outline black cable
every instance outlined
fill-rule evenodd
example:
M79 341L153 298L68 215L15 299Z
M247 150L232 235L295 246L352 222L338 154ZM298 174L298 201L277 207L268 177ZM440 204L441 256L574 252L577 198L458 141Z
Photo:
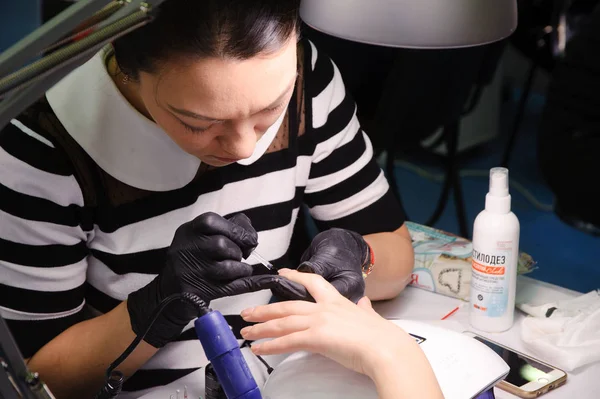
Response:
M275 370L259 355L255 355L265 366L267 369L267 373L270 374Z
M175 294L164 299L154 311L146 328L143 333L138 335L125 350L115 361L111 363L106 372L106 376L107 380L105 385L101 391L96 394L95 399L105 399L114 398L120 393L124 379L123 374L115 370L135 349L139 344L143 340L167 305L176 300L182 300L193 305L198 309L199 317L203 316L210 312L204 300L194 294L187 293Z
M213 365L209 362L205 368L205 399L227 399L227 397L215 371Z
M149 323L145 330L141 335L137 335L136 337L128 347L109 367L107 371L107 377L133 352L139 343L143 340L166 306L172 302L180 299L190 303L198 308L199 312L203 313L202 315L209 313L205 302L196 295L187 293L182 294L174 294L164 299L154 311Z
M255 353L255 355L263 364L266 368L269 375L274 371L274 368L269 365L260 355L256 355ZM240 348L242 348L246 346L250 347L250 341L246 340L241 343Z
M95 399L109 399L116 398L120 394L124 380L124 376L121 372L117 371L113 371L110 376L107 380L104 386L101 391L96 394Z

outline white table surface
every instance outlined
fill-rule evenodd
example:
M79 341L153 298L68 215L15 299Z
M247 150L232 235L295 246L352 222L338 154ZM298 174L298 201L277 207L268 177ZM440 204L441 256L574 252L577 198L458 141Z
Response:
M513 328L503 333L485 333L472 328L468 321L468 307L464 301L432 293L418 288L409 287L395 299L374 305L375 309L384 317L391 319L407 319L424 321L460 332L468 330L489 338L506 346L544 361L544 356L534 355L525 348L520 337L520 326L525 315L517 310ZM568 373L566 384L543 395L546 399L587 399L600 398L600 363L595 363ZM577 292L522 276L520 275L517 286L517 303L527 303L542 304L581 295ZM495 395L497 399L512 399L517 397L495 387ZM439 321L442 317L457 306L464 304L460 310L444 321Z

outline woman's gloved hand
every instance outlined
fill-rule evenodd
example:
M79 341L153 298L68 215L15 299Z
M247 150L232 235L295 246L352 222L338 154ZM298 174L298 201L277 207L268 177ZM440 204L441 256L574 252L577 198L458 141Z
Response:
M301 272L311 272L322 276L329 282L345 297L356 303L364 296L365 284L362 272L364 266L370 263L370 250L368 245L360 234L344 229L334 228L320 233L314 238L309 247L303 254L301 258L301 263L297 270Z
M299 285L290 281L279 281L283 279L276 275L252 276L254 268L240 260L247 258L257 245L258 236L248 217L242 214L238 214L226 219L214 213L206 213L183 225L177 229L171 245L167 252L166 264L163 270L151 283L129 295L127 305L133 330L137 335L144 331L154 311L164 299L174 294L190 293L195 294L204 300L207 304L214 299L272 288L278 293L289 288L291 293L282 295L296 297L293 293ZM176 301L166 307L145 338L146 342L157 348L162 346L179 335L184 327L197 316L197 310L190 304L180 301Z

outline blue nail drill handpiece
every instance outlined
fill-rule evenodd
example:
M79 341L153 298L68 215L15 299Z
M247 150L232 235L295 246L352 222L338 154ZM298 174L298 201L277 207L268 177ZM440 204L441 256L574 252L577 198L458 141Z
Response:
M228 399L262 399L261 393L247 364L241 352L238 342L222 314L218 311L211 311L194 321L196 333L201 343L207 358L211 363L222 387Z

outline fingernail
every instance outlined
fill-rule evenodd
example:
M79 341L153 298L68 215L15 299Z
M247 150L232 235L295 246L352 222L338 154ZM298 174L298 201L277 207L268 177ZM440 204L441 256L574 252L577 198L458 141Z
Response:
M245 327L240 330L240 334L243 336L244 336L249 333L252 328L252 326L247 326L249 327Z
M260 351L262 347L261 344L253 344L252 346L251 344L251 349L254 354L259 354Z
M249 309L245 309L241 312L241 316L244 318L245 318L251 315L254 309L255 308L247 308Z
M292 271L291 270L287 268L283 268L278 270L279 274L283 275L288 273Z

